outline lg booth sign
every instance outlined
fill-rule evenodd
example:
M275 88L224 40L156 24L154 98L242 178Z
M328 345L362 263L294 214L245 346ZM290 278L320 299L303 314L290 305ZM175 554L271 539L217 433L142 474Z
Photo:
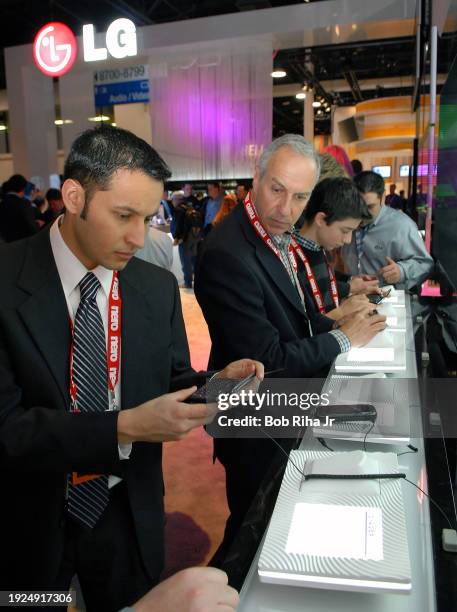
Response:
M44 25L36 35L33 45L33 52L35 63L44 74L51 76L61 76L70 70L76 58L77 52L77 43L73 32L64 24L55 22ZM95 48L95 30L93 24L83 25L83 54L85 62L106 60L109 55L115 58L120 59L137 55L137 46L136 27L130 19L121 18L112 22L108 28L105 36L106 47Z
M96 48L94 39L95 35L94 25L83 25L83 40L84 58L85 62L92 61L106 60L109 54L116 59L120 59L131 56L137 56L137 44L136 29L134 23L130 20L123 17L112 22L108 28L106 34L106 47Z
M35 38L33 45L33 52L35 64L45 74L49 76L60 76L66 73L71 67L76 59L77 51L77 43L73 32L64 24L56 22L52 22L47 24L40 29Z

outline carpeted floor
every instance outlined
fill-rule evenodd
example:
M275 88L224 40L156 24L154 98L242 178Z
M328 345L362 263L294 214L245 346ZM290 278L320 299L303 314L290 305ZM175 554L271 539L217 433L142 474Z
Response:
M205 565L215 551L222 538L225 523L228 513L225 495L225 473L220 463L212 464L212 440L202 428L192 432L187 438L181 441L164 444L163 462L165 485L165 506L167 514L166 539L166 567L163 576L170 575L185 567L198 564ZM206 324L192 290L181 289L181 297L184 317L190 349L192 366L197 370L206 369L210 347L210 340Z

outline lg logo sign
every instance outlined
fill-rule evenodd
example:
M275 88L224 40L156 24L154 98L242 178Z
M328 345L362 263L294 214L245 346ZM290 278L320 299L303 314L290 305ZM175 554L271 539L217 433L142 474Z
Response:
M83 25L83 36L84 58L85 62L90 61L106 60L108 56L108 52L113 57L119 59L137 55L137 48L136 29L134 24L130 19L122 18L112 22L108 28L106 34L106 48L96 48L94 39L95 37L94 25Z
M43 73L49 76L61 76L70 70L76 58L77 52L77 44L74 34L65 24L55 22L44 25L36 35L33 45L33 54L36 65ZM136 29L134 23L130 19L121 18L112 22L106 31L106 47L95 48L95 30L93 25L83 25L83 47L84 61L99 61L108 59L108 54L117 59L137 55L137 46Z
M77 45L75 37L73 33L65 24L54 22L46 25L38 32L35 38L33 46L33 53L35 62L38 68L45 74L49 76L60 76L66 73L71 67L76 59L77 51Z

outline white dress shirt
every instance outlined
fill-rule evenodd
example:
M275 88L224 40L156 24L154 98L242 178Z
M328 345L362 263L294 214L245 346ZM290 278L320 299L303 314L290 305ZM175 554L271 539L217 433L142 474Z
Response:
M50 229L50 237L51 247L67 304L69 315L73 323L80 301L80 294L79 283L89 271L72 252L63 239L59 227L62 216L53 223ZM106 342L108 335L108 301L114 272L98 265L95 269L89 270L100 280L101 288L97 293L96 300L102 320L104 329ZM132 448L132 444L118 445L120 459L129 459ZM120 394L121 375L119 370L119 375L115 390L116 408L121 409ZM121 481L119 477L110 474L108 484L110 488ZM107 390L109 407L109 393Z

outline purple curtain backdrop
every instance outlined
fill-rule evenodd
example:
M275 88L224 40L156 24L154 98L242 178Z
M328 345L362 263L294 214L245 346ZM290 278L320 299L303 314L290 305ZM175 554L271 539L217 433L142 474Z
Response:
M272 129L272 46L270 37L256 37L249 39L233 39L196 45L168 48L152 54L149 59L150 89L150 105L153 146L162 154L173 170L173 178L177 180L252 177L255 167L255 162L263 147L271 141Z

